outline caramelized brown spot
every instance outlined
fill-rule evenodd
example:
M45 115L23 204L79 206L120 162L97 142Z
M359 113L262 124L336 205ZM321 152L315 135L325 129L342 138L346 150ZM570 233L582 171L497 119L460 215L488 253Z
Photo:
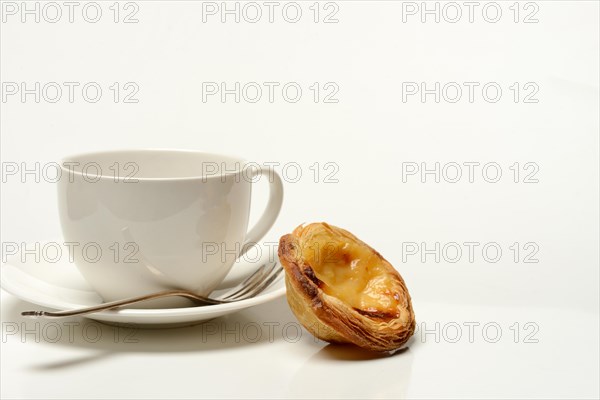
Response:
M316 285L320 288L323 286L323 282L317 278L315 274L313 269L309 266L305 266L303 271L307 278L309 279Z
M400 315L396 312L385 312L378 310L372 309L368 310L364 310L356 308L353 309L358 312L360 314L371 318L382 319L384 320L396 318Z
M342 252L342 257L343 263L349 265L353 260L353 259L352 255L346 252Z
M292 275L294 280L301 285L303 291L311 298L316 298L318 294L318 290L307 278L300 269L300 268L296 263L292 262L292 268L286 271Z

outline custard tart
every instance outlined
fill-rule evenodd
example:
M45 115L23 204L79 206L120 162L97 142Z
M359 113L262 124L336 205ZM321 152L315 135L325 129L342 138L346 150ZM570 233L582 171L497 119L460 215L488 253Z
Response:
M302 225L280 239L278 254L286 273L287 299L291 309L302 325L317 338L334 343L350 343L372 351L390 351L400 348L413 335L415 328L415 318L409 293L402 277L379 253L346 230L322 222Z

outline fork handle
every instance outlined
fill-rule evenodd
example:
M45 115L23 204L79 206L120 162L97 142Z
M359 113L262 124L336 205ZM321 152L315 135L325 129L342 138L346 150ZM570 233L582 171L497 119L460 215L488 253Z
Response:
M183 290L168 290L151 294L105 303L94 306L79 309L54 312L42 311L25 311L21 313L22 316L33 317L65 317L89 314L92 313L108 310L119 307L159 298L175 296L185 297L206 305L220 304L230 302L226 300L217 300L202 296Z

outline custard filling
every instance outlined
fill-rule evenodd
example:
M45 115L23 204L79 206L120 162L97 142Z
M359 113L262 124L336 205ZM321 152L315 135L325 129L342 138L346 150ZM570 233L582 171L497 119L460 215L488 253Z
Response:
M353 308L370 313L397 314L400 297L394 287L396 281L392 278L375 253L367 247L356 242L347 237L333 237L322 234L318 237L312 236L302 246L304 259L312 268L316 276L323 284L321 288L326 294L336 297Z

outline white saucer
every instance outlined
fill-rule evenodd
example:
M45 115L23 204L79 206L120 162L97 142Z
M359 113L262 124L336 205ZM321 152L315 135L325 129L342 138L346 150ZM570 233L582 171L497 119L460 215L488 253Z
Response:
M79 273L75 265L66 260L53 263L41 260L37 263L32 255L23 263L18 255L3 262L0 276L1 286L4 290L21 299L43 307L59 310L73 309L100 304L102 299L91 288ZM228 314L273 300L285 294L284 280L280 279L254 298L232 303L197 307L157 309L136 309L126 308L113 311L107 311L86 315L87 318L110 323L125 324L134 324L145 327L165 327L171 325L183 325L196 323ZM226 289L236 285L265 262L270 260L266 251L260 261L252 263L240 260L235 264L223 283L216 290Z

